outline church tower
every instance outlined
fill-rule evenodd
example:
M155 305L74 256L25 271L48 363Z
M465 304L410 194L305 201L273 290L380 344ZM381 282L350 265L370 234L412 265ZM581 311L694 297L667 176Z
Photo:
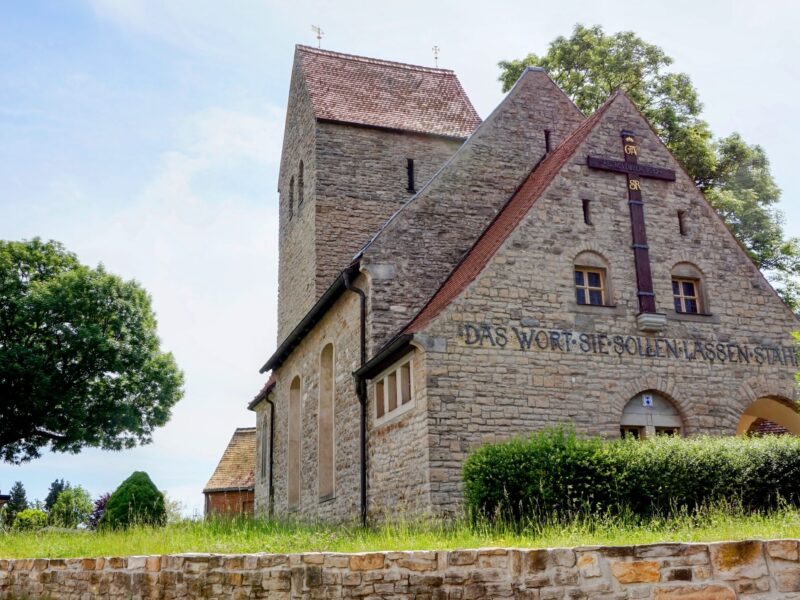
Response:
M279 344L295 327L363 245L399 207L423 187L481 122L453 71L360 57L297 45L293 65L278 185L280 199L278 337Z

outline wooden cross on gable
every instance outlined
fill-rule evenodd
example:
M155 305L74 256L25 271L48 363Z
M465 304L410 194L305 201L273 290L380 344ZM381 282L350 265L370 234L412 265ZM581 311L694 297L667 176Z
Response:
M591 156L587 156L587 164L590 168L626 174L627 179L628 199L632 230L634 257L636 272L640 313L656 313L655 296L653 288L644 216L644 205L641 188L641 178L646 178L675 181L676 177L675 171L663 168L638 163L638 149L634 132L623 130L621 134L624 157L623 161Z

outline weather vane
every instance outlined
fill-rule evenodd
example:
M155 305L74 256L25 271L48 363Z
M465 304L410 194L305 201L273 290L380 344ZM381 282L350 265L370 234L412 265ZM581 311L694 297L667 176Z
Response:
M321 40L324 34L324 31L318 26L312 25L311 28L312 32L314 32L318 41L318 48L321 48Z
M435 61L435 66L438 67L438 58L440 50L441 49L437 46L439 45L434 45L432 49Z

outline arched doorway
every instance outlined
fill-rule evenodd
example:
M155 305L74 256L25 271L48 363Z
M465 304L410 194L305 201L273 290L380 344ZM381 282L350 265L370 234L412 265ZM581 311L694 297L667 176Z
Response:
M681 417L676 408L668 398L655 391L645 391L634 396L624 407L620 423L620 432L623 437L630 436L640 439L660 435L682 435L684 429Z
M800 415L792 402L788 400L777 398L764 397L756 400L744 411L737 427L736 435L743 435L754 432L758 429L777 429L770 426L764 427L764 422L773 423L792 434L800 435Z

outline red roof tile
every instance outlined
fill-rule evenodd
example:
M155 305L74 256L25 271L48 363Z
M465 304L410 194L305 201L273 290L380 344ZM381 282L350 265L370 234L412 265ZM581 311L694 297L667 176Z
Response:
M298 45L297 52L316 118L320 119L463 138L468 137L480 123L480 118L466 95L453 71L361 57Z
M223 455L212 476L202 491L207 492L235 489L254 489L255 481L254 473L256 461L256 428L237 428L234 433Z
M413 333L422 330L456 298L460 295L479 274L522 219L560 171L585 139L617 96L615 93L608 101L580 126L551 154L546 157L531 173L511 198L500 211L429 301L411 322L406 327L403 333Z

